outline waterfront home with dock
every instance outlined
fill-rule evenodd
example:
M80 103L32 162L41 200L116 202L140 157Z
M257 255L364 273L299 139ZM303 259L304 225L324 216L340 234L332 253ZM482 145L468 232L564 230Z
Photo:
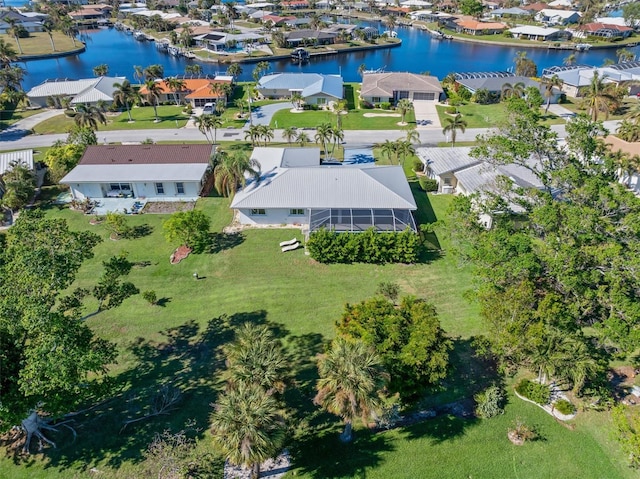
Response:
M219 75L203 78L183 79L184 85L182 89L174 92L169 86L165 80L159 79L155 81L160 85L160 102L175 102L177 95L179 103L190 103L192 107L202 107L208 103L215 103L219 100L226 102L226 96L224 90L215 88L214 84L229 85L233 83L233 77L224 75L224 76ZM149 92L144 85L140 90L141 95L145 95Z
M117 89L114 85L122 82L127 79L124 77L110 77L104 76L103 77L75 80L48 80L28 91L26 95L32 105L37 105L41 107L47 107L47 101L48 97L70 98L72 105L82 104L91 105L96 105L98 101L104 101L109 104L113 102L113 97L114 93Z

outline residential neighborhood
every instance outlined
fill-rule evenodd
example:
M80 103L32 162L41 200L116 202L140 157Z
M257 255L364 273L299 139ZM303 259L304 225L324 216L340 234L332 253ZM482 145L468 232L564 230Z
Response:
M640 270L640 62L637 58L640 11L636 2L506 2L502 0L344 2L305 0L220 2L165 0L141 3L39 2L0 8L0 442L0 477L58 479L73 477L192 479L323 478L529 478L634 479L640 467L640 382L638 378Z

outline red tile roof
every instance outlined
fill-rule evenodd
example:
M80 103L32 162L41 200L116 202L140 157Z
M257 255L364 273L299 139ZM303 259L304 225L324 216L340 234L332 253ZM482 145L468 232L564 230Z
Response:
M481 31L484 30L498 30L507 28L507 26L501 23L495 22L480 22L476 20L457 20L456 24L465 29Z
M607 29L619 31L619 32L632 31L633 29L629 27L625 26L606 24L598 22L591 23L585 24L579 27L579 30L590 32L596 32L603 29Z
M184 92L186 91L191 92L187 96L189 99L191 94L204 89L209 89L209 85L213 83L230 83L230 81L203 79L184 79L185 87L180 91ZM161 88L161 94L172 94L173 92L168 86L165 80L161 80L157 82ZM140 94L144 95L148 93L148 91L145 86L142 86L140 90ZM218 96L210 93L209 97L217 98Z
M81 165L130 164L179 164L208 163L212 152L212 146L207 144L184 144L182 145L94 145L88 146L79 163Z

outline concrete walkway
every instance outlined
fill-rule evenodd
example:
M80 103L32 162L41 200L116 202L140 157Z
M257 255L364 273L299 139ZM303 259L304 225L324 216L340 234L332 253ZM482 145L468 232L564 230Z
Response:
M573 111L569 110L561 105L559 104L550 104L549 107L549 113L555 114L557 116L566 120L574 117L577 115Z
M45 120L59 115L64 113L64 110L60 109L49 109L18 121L6 129L0 132L0 136L2 139L9 138L19 138L28 134L37 125Z

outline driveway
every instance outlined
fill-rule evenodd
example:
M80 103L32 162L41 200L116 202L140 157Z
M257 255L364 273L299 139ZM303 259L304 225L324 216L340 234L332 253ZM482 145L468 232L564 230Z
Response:
M439 118L436 108L436 103L435 102L424 100L413 101L414 112L418 129L425 128L441 128L441 124Z
M30 133L30 131L39 123L50 118L63 114L65 110L59 109L51 109L36 114L20 120L1 132L0 133L0 139L5 141L20 138Z
M570 118L572 118L576 116L576 114L570 110L558 104L550 104L549 107L549 112L556 115L561 118L565 119L566 120Z
M270 125L273 115L278 111L286 109L291 109L294 107L290 101L285 101L287 102L270 104L256 107L253 107L252 116L253 125ZM245 128L249 128L250 124L248 121L246 125L245 123Z

